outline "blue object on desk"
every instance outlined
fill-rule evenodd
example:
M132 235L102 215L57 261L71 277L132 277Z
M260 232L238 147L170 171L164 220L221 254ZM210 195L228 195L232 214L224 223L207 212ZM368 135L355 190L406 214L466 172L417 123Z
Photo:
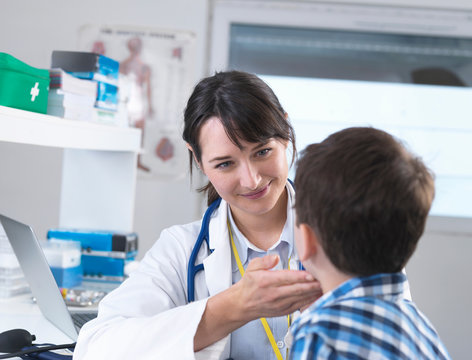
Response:
M78 286L82 283L82 279L81 250L81 244L77 241L69 241L54 239L42 244L42 249L45 255L52 273L59 288L70 288Z
M80 241L83 250L87 250L89 252L95 251L106 252L121 252L136 255L138 247L138 237L136 233L120 233L107 231L70 229L50 229L47 234L47 238L50 239L71 240Z
M49 266L56 282L60 288L70 288L75 287L81 285L83 276L83 268L81 264L79 266L71 268L62 268Z
M138 241L138 237L136 233L118 233L107 231L74 230L68 229L52 229L48 231L47 237L51 240L54 239L74 241L79 241L82 249L81 261L84 279L91 280L119 282L124 280L125 276L125 266L130 262L134 260L137 253Z
M112 258L111 257L82 255L83 271L84 277L88 279L100 279L112 281L120 281L124 280L125 275L124 271L127 263L134 260L134 257L126 259Z
M58 354L51 351L46 351L44 352L39 352L27 354L20 356L23 359L33 359L52 360L71 360L73 357L73 355L68 355Z

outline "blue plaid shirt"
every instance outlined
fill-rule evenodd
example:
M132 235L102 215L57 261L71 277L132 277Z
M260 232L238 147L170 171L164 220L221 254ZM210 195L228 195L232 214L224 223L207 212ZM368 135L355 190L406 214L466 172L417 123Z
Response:
M350 279L332 291L325 294L299 317L292 325L293 344L290 357L292 360L299 359L451 359L433 326L411 301L404 299L404 290L407 285L406 277L402 272L392 274L378 274L367 277Z

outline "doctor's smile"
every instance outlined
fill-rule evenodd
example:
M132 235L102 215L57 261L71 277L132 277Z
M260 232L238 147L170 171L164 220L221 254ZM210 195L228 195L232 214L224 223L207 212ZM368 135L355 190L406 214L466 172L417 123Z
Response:
M266 195L269 190L271 183L270 181L267 185L260 189L249 193L241 194L241 196L252 200L256 200L263 197L265 195Z

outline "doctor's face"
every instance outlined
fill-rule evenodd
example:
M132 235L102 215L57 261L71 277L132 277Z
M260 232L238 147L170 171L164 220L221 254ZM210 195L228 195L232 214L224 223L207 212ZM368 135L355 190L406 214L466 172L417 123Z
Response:
M199 142L201 149L201 168L220 196L231 205L233 215L261 215L270 212L274 207L284 191L288 174L288 164L286 156L287 142L271 139L264 143L251 143L241 140L242 147L241 149L233 143L227 135L223 126L218 118L212 117L202 125L199 136Z

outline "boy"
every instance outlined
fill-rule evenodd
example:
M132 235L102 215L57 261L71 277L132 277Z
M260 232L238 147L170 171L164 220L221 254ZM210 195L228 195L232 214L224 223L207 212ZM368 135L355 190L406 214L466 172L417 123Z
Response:
M307 271L319 280L324 295L312 305L292 324L292 359L450 359L449 354L429 321L405 295L407 280L402 270L413 253L424 228L434 195L434 178L421 160L411 154L389 134L373 128L349 128L333 134L320 143L307 146L298 162L295 180L297 224L296 244L299 256Z

